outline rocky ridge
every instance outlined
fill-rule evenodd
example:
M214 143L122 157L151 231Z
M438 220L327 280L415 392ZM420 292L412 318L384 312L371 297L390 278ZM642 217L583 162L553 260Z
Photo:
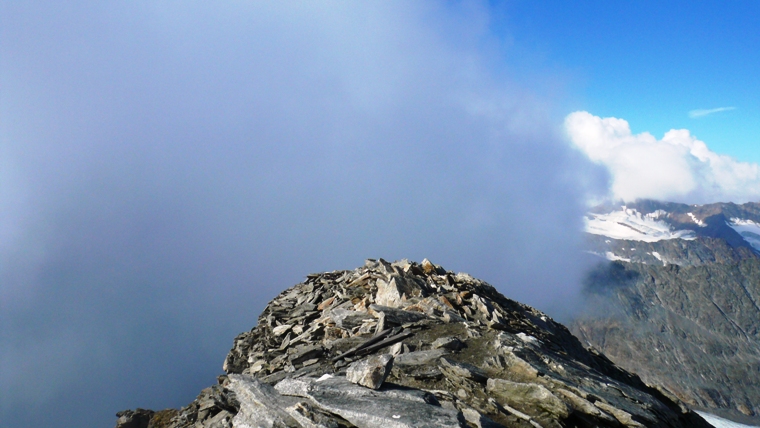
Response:
M392 263L370 259L359 269L308 275L305 281L281 293L264 309L255 328L236 337L224 364L218 384L206 389L187 407L155 413L142 410L120 412L117 428L165 427L541 427L709 427L703 419L665 391L645 385L638 377L619 368L604 356L584 348L566 328L539 311L504 297L488 284L466 274L449 272L425 260L420 264L404 260Z

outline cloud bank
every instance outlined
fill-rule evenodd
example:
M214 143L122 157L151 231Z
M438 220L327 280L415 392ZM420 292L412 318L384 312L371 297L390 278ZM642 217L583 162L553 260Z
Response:
M586 192L599 178L595 167L567 145L545 109L552 101L540 99L492 60L503 54L490 32L487 6L425 2L339 2L330 4L274 2L65 2L51 8L49 2L4 2L0 8L0 88L0 205L0 418L4 427L113 425L115 411L135 407L160 408L186 405L200 389L213 383L235 334L251 328L268 300L310 272L357 267L367 257L430 259L453 270L464 271L493 283L509 296L560 314L576 294L583 270L580 230Z
M690 118L698 118L706 116L711 114L720 112L727 111L735 110L736 108L732 106L728 107L722 107L711 109L702 109L692 110L688 113Z
M610 175L610 197L627 201L646 198L689 203L704 203L726 201L740 203L760 200L760 167L756 164L739 162L730 157L712 152L705 143L697 139L686 129L668 131L660 141L648 133L632 134L628 122L617 118L601 118L581 110L568 115L565 121L565 128L573 144L588 156L590 160L607 168Z

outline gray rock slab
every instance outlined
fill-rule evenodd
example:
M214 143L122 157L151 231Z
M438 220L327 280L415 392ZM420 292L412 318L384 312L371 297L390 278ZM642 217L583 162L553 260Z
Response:
M602 420L611 425L614 425L615 420L609 415L601 410L592 403L572 392L564 389L560 389L556 391L559 396L571 404L574 409L581 412Z
M290 415L304 428L338 428L347 424L339 424L335 415L330 414L326 414L311 404L304 401L284 409Z
M644 428L644 425L634 420L631 414L608 404L601 402L596 403L596 406L615 417L619 422L627 427L638 428Z
M292 364L298 364L310 359L317 358L321 357L325 351L324 347L318 344L314 344L312 345L302 345L291 349L292 353L288 357Z
M230 426L230 421L235 417L230 412L223 410L211 418L203 422L204 428L226 428Z
M330 377L322 380L301 378L297 379L285 379L276 385L275 389L282 394L308 398L324 410L334 413L360 428L437 428L466 426L461 413L440 407L432 394L416 389L404 388L386 384L380 390L373 390L356 385L341 377Z
M346 378L351 382L373 389L378 389L386 379L391 370L393 362L393 356L389 354L380 354L371 356L363 360L352 363L348 368L346 374Z
M392 374L398 379L410 377L420 380L441 378L442 374L439 368L437 360L447 353L444 349L436 349L432 350L418 351L400 354L395 358L392 370Z
M379 280L377 282L377 292L374 300L379 303L377 304L395 307L401 307L404 303L405 298L412 297L415 288L407 282L404 278L398 275L392 275L389 281Z
M348 330L361 326L364 320L375 318L366 312L340 308L330 310L329 314L330 318L335 322L336 326Z
M425 313L413 311L409 311L392 307L375 304L371 304L369 308L372 314L377 316L382 321L386 329L390 325L394 325L398 326L409 323L413 323L428 318L428 317Z
M445 349L435 349L431 350L417 351L401 354L395 357L394 361L394 365L399 366L421 365L428 364L437 360L448 353Z
M445 358L441 358L440 363L440 367L444 374L451 377L451 376L465 379L469 379L481 383L485 383L488 378L487 374L482 370L477 367L470 364L455 361Z
M432 344L433 349L441 348L448 349L455 351L462 349L467 345L458 338L449 336L447 337L442 337L435 340Z
M499 402L516 408L534 417L539 417L548 415L551 419L564 419L569 415L570 410L564 401L560 399L544 386L532 383L526 383L514 382L502 379L487 379L487 392L496 398Z
M454 311L452 310L444 310L443 315L442 317L444 321L450 323L464 322L467 320L466 319L462 317Z
M504 426L481 414L477 411L471 408L466 408L462 410L465 418L470 424L475 426L478 428L504 428Z
M232 421L233 428L281 428L286 427L298 428L302 426L292 417L284 409L295 405L302 401L294 397L280 395L273 387L250 376L230 374L228 388L234 392L240 404L240 408Z

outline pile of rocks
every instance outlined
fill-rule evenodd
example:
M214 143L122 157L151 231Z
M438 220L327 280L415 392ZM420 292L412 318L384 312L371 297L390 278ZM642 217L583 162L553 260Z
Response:
M205 389L195 402L176 413L167 423L150 426L191 427L497 427L709 427L705 421L665 393L643 384L638 377L620 369L600 354L586 350L566 328L539 311L504 297L488 284L463 273L455 274L425 260L420 264L404 260L392 263L381 260L368 260L363 267L353 270L308 275L306 281L281 293L264 310L255 328L238 336L222 367L227 373L215 387Z

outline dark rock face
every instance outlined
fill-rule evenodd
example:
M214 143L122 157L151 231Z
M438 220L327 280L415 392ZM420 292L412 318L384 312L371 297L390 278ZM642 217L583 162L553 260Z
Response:
M648 383L662 385L691 406L736 419L755 417L744 422L760 424L760 319L760 237L757 226L760 222L760 203L718 203L699 206L644 200L624 206L634 222L614 216L603 217L609 213L622 213L621 207L601 206L593 209L588 219L605 218L587 237L588 250L617 262L603 264L589 274L586 286L591 309L581 318L571 324L571 329L584 343L600 350L617 364L640 375ZM654 242L649 239L614 239L616 226L627 227L644 234L647 226L632 217L654 219L674 231L689 231L687 239L664 239Z
M117 419L116 428L147 428L151 419L155 413L155 411L138 408L134 410L127 410L116 413Z
M689 405L727 416L760 416L760 296L760 258L750 257L737 262L701 264L696 266L656 265L620 262L603 265L589 277L588 289L593 306L602 309L572 323L570 328L583 342L595 347L621 366L638 374L648 383L660 384Z
M706 427L710 426L676 399L644 384L638 377L619 368L601 354L587 351L565 327L536 310L506 298L489 285L466 274L454 274L425 260L421 263L372 261L355 270L308 275L306 281L283 292L266 307L255 328L236 337L223 366L228 375L220 376L220 384L204 390L194 402L179 411L164 427L605 427ZM361 384L370 377L369 388Z

